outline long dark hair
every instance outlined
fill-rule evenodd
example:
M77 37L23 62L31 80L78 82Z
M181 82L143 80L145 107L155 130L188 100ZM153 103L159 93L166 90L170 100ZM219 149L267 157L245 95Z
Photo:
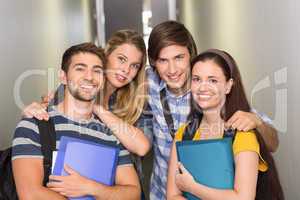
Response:
M247 99L245 91L242 82L239 70L235 61L227 52L215 49L211 49L204 52L195 57L192 61L192 69L197 62L212 61L219 66L222 70L226 78L226 80L233 79L233 85L229 94L226 95L226 101L224 106L222 109L221 116L224 121L226 121L238 110L247 112L251 112L251 109ZM254 130L258 141L260 145L260 153L268 165L268 170L265 172L260 172L259 170L258 178L256 194L256 200L284 200L284 196L282 188L279 179L278 173L275 164L274 160L271 154L268 150L264 141L262 137L258 131ZM188 117L188 124L186 132L190 134L195 132L200 125L203 115L201 109L191 97L191 111Z

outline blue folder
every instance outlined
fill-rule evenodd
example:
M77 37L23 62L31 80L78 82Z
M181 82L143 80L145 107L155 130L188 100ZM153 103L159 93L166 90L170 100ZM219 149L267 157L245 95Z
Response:
M119 153L119 149L120 148L92 142L76 138L69 137L63 136L61 138L58 152L54 167L53 174L58 175L67 175L63 167L65 163L83 176L103 184L110 186L114 184L116 169ZM83 200L93 200L94 198L90 196L84 196L86 197L74 198L70 199Z
M197 141L184 141L176 142L177 153L178 159L192 175L196 182L211 187L221 189L232 189L234 184L234 164L232 148L232 137L226 137L222 139L201 140ZM183 194L186 198L190 200L200 199L189 193L185 192Z

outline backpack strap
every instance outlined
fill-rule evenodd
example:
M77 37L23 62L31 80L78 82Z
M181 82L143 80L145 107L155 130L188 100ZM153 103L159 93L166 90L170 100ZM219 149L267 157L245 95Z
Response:
M188 123L184 131L182 138L182 140L193 140L193 138L194 138L198 128L197 125L198 125L197 122L192 121L188 122Z
M170 136L171 134L172 138L174 138L176 130L175 131L173 119L171 113L169 105L167 101L166 94L166 89L162 89L160 92L160 100L162 105L164 117L166 121L168 128L170 132Z
M54 126L53 122L50 117L50 119L47 121L41 120L37 120L38 127L39 129L41 144L41 150L44 157L43 162L44 170L44 174L43 185L45 186L49 180L49 176L51 172L52 160L52 152L56 150L56 135Z

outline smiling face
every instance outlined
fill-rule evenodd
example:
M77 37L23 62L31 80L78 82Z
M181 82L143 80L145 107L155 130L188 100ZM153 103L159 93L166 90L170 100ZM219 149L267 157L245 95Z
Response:
M160 51L158 58L155 62L155 66L160 76L166 83L170 91L176 94L179 91L186 91L186 88L190 71L190 54L187 47L183 46L176 45L173 45L165 47Z
M133 45L125 43L119 46L109 54L107 58L106 77L108 82L115 88L120 88L126 85L132 81L136 76L139 70L142 66L142 60L143 56L142 52Z
M61 70L61 80L64 85L66 85L66 95L70 95L77 100L89 102L95 99L100 89L102 88L104 80L103 73L103 64L99 57L91 53L79 53L72 56L70 64L67 72Z
M203 111L212 110L216 109L221 110L226 100L226 96L230 91L233 83L232 79L226 81L226 78L222 70L215 62L211 60L205 61L200 61L195 64L192 71L192 76L191 89L193 97L196 103L200 106Z

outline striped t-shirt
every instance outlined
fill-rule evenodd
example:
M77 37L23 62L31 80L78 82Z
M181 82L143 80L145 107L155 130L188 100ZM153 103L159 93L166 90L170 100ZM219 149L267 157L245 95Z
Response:
M119 147L120 149L119 157L118 161L118 165L125 165L132 164L131 158L129 153L119 141L112 133L112 131L108 128L94 116L91 119L78 121L70 118L57 111L55 107L51 107L49 113L50 116L54 124L56 135L56 148L59 148L59 143L61 136L66 136L78 138L93 142L115 146ZM23 118L18 124L16 128L13 141L12 156L12 160L20 158L39 158L43 159L41 148L40 137L39 131L36 119L32 118Z

